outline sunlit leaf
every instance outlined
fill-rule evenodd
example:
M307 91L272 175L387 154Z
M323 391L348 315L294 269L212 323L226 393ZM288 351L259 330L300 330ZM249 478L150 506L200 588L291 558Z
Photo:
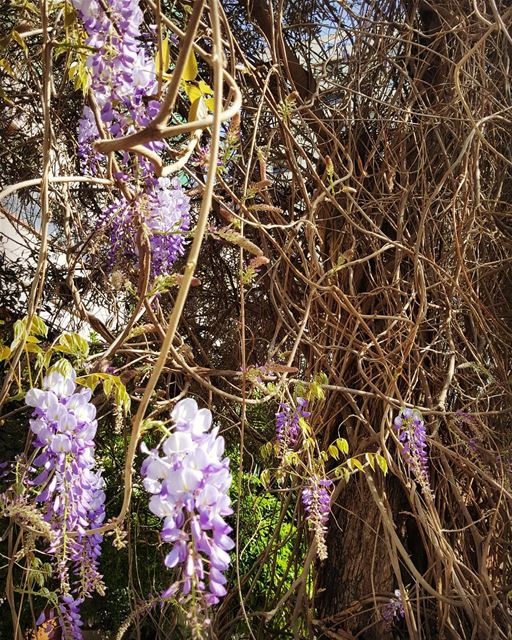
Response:
M23 49L24 53L28 56L28 48L26 42L18 32L14 30L12 30L11 35L12 39Z
M191 49L186 62L183 72L182 76L182 80L187 82L195 80L197 76L198 72L198 66L196 57L194 51Z
M336 440L336 444L341 453L348 454L349 452L349 446L347 440L344 438L339 438Z
M386 460L382 455L378 454L376 454L376 458L380 468L381 468L382 472L386 475L388 471L388 465Z
M48 333L48 329L45 323L42 319L35 315L32 319L30 333L36 335L40 336L47 337Z
M4 70L6 73L12 77L14 77L15 74L13 69L9 63L5 58L1 58L3 59L0 59L0 68Z
M72 355L79 358L86 358L89 352L89 346L86 340L81 335L74 333L69 334L63 334L59 339L58 344L55 348L55 350Z
M76 383L87 387L94 391L97 385L101 382L103 383L103 391L108 398L113 393L115 402L119 407L123 409L125 413L129 413L131 404L131 400L125 386L119 377L112 374L99 372L101 373L94 373L79 377L76 379Z
M328 449L330 456L337 460L339 459L339 453L338 448L334 445L330 445Z
M10 348L4 345L0 345L0 362L9 358L12 352Z

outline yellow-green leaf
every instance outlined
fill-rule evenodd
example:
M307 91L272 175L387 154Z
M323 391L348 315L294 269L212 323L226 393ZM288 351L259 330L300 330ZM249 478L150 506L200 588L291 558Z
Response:
M13 340L10 347L13 351L26 337L27 332L26 329L26 324L27 318L25 318L18 320L14 323L13 332Z
M10 348L6 346L2 345L0 347L0 362L9 358L12 352Z
M195 84L189 83L184 83L184 87L188 97L192 105L203 96L199 88Z
M335 445L331 445L328 447L328 451L330 455L330 456L337 460L339 459L339 453L338 449Z
M191 50L188 57L183 71L182 80L187 81L192 81L196 79L198 72L198 66L196 57L194 52L191 48Z
M347 440L344 438L339 438L336 440L336 444L341 453L348 454L349 450L349 446Z
M109 397L112 392L114 393L114 400L117 405L124 410L125 413L129 413L131 402L130 398L123 383L119 377L115 375L106 373L94 373L83 376L76 379L76 383L87 387L94 391L99 382L103 381L103 389L106 396Z
M26 55L28 55L28 48L24 40L20 34L15 30L12 30L11 35L12 39L21 47Z
M364 468L361 462L356 458L350 458L347 462L348 466L351 468L355 467L356 468L361 471L364 471Z
M81 335L74 333L69 334L64 334L60 336L58 344L55 348L55 350L72 355L79 358L86 358L89 352L89 346L86 340Z
M8 61L5 58L1 58L3 59L0 59L0 68L2 68L6 73L12 77L14 77L14 71Z
M66 2L64 8L64 24L65 28L70 28L74 23L76 19L76 13L71 3Z
M1 87L0 89L0 99L1 99L7 104L11 106L15 106L13 102Z
M205 104L204 98L200 97L192 104L190 109L188 118L189 122L193 122L196 120L200 120L207 116L207 110Z
M30 332L32 334L41 336L46 337L48 334L48 329L45 323L42 319L37 316L33 316L32 320Z
M268 469L264 469L266 470L263 470L260 476L260 479L261 483L265 489L269 489L268 488L270 484L270 470Z
M214 93L213 89L205 82L206 81L200 80L198 84L198 88L199 88L203 96L211 95L215 94Z
M42 349L37 344L29 343L31 342L26 342L24 347L26 351L26 352L33 353L38 353L36 354L42 353Z
M56 371L62 374L65 378L69 378L73 369L71 364L66 358L61 358L52 366L50 371Z
M141 435L147 433L148 431L155 430L165 429L165 425L163 421L155 420L149 418L142 421L141 428L141 432L140 430Z
M388 465L386 460L382 455L378 454L376 454L377 461L384 475L386 475L388 471Z
M307 421L302 417L300 417L299 420L299 426L301 427L302 431L308 435L312 434L311 433L311 428Z
M365 456L366 460L374 472L375 470L375 462L374 455L371 453L366 453Z

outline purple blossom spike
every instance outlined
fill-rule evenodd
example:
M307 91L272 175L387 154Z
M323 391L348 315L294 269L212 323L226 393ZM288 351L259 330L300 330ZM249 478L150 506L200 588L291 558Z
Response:
M159 111L160 103L156 95L158 87L154 64L154 58L147 40L141 32L144 18L137 0L109 0L107 5L96 0L71 0L82 20L87 36L86 44L92 49L87 62L92 91L99 107L101 122L107 133L114 138L126 135L149 124ZM176 259L184 253L185 233L189 228L189 200L178 181L155 177L154 166L145 156L124 152L118 160L119 166L115 177L127 183L134 196L129 202L122 196L110 206L99 222L99 226L109 223L110 241L109 262L111 267L123 268L127 265L137 267L139 251L136 240L143 225L148 229L153 276L168 274ZM78 153L82 169L96 175L104 158L94 150L93 143L100 136L92 109L85 106L80 123L78 137ZM158 155L166 148L166 142L154 141L145 146Z
M424 422L421 415L416 409L404 408L394 420L394 428L397 433L398 438L402 445L401 454L418 482L426 494L431 494L428 469L428 457L426 439L426 430Z
M44 520L49 524L52 535L48 551L53 556L56 574L60 581L62 594L59 606L59 619L65 638L76 640L81 638L80 606L85 597L90 597L94 591L102 592L104 588L98 566L101 549L102 536L97 534L88 535L86 530L100 527L105 517L105 503L104 483L100 470L96 468L94 439L97 427L95 406L90 403L91 393L89 389L77 390L75 382L76 375L72 368L67 376L53 370L43 381L42 389L33 388L26 393L25 404L34 408L29 425L34 436L33 443L37 454L32 464L38 474L29 481L37 493L37 500L41 505Z
M317 553L320 560L325 560L327 557L327 548L325 539L327 531L327 526L330 510L330 494L328 488L332 486L332 482L327 479L321 479L314 476L309 480L308 486L302 492L302 500L306 513L306 517L309 527L313 531L317 547Z
M296 397L296 406L293 410L288 404L281 402L276 417L276 436L280 446L280 457L283 458L287 451L294 450L298 444L301 432L300 419L309 417L312 414L306 410L308 401L301 397Z
M160 178L136 199L129 203L122 196L108 208L103 218L110 228L110 243L109 260L111 268L125 267L127 263L136 266L138 258L137 235L137 227L141 224L146 224L148 231L153 276L168 274L176 260L184 254L189 221L190 200L183 190L178 180L171 181L165 178Z
M158 450L149 450L143 442L141 449L147 456L141 468L144 486L151 495L149 507L152 512L164 520L161 536L163 541L172 545L163 563L170 569L179 569L179 577L162 596L169 597L181 591L183 602L193 593L203 599L205 606L217 604L226 593L226 579L224 575L230 564L229 551L235 546L230 536L232 529L223 519L232 513L228 492L232 480L229 470L229 459L224 457L224 439L218 435L218 427L211 430L212 416L208 409L199 409L194 399L184 399L177 403L172 413L176 429L162 444L162 456Z
M394 597L389 600L382 608L382 616L385 623L385 627L388 631L405 616L405 612L400 589L396 589L394 592Z

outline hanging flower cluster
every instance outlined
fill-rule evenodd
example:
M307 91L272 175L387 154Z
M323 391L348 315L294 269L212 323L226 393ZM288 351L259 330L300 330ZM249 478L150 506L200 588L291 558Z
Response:
M289 404L281 402L276 417L276 435L279 446L280 457L283 458L287 452L296 448L298 444L301 432L301 428L299 423L301 418L306 419L312 414L306 410L308 403L303 397L296 397L296 406L293 410Z
M302 500L306 513L306 517L309 527L313 531L317 547L317 554L320 560L325 560L327 556L326 536L327 530L327 526L330 510L330 496L329 489L332 485L332 481L314 476L310 478L308 486L302 492Z
M141 31L144 16L136 0L109 0L105 3L95 0L71 0L82 20L87 36L86 44L95 51L86 60L91 79L91 89L98 106L103 127L114 138L123 136L149 124L159 111L160 102L156 97L158 86L154 64L149 47ZM189 198L185 195L179 180L155 179L152 163L143 156L132 157L125 151L116 177L129 185L134 195L129 201L123 194L107 209L100 222L110 225L110 266L118 268L137 261L137 228L144 223L149 231L153 275L168 273L174 262L184 251L185 233L189 228ZM78 154L83 169L96 176L102 156L95 151L93 143L100 137L94 111L85 105L80 122L78 136ZM165 142L156 141L146 144L147 148L158 154L164 149Z
M401 452L404 459L408 465L416 479L426 494L431 494L428 469L428 459L426 439L426 430L424 422L420 413L416 410L409 408L403 408L394 420L394 425L399 441L403 444Z
M405 617L405 612L400 589L396 589L394 592L394 597L389 600L382 608L382 616L384 620L386 630L390 630L393 626Z
M44 520L49 523L52 535L48 551L55 559L56 572L61 584L61 601L59 607L59 618L65 637L75 640L81 638L80 606L84 598L91 596L94 591L103 592L104 588L98 568L98 562L101 551L102 536L97 534L87 535L87 531L101 526L105 516L105 493L101 470L96 467L94 439L97 427L95 406L90 402L91 392L88 388L76 392L75 371L71 369L67 375L53 371L43 381L42 389L33 388L27 392L25 399L27 405L34 408L29 426L34 436L33 445L38 451L32 464L40 473L29 482L37 492L37 501L41 504Z
M150 510L165 521L161 535L163 541L172 544L172 548L165 558L165 565L169 568L181 567L181 575L162 596L169 597L180 591L184 600L193 595L208 605L217 604L226 593L224 573L230 564L229 551L235 546L230 536L232 530L223 518L232 513L228 491L232 480L229 471L229 460L222 457L224 452L224 439L218 435L218 427L211 430L212 416L208 409L199 409L194 399L185 399L178 402L172 413L176 429L162 444L163 456L156 450L149 451L144 443L141 448L147 455L141 470L146 490L152 494L149 503Z
M154 180L151 189L140 195L133 202L127 202L123 196L117 199L106 211L102 219L111 221L109 264L113 269L122 267L127 258L136 264L138 249L135 241L141 213L149 232L149 238L151 250L151 262L153 275L168 274L173 264L184 252L185 244L183 232L189 228L189 199L177 179L160 178Z

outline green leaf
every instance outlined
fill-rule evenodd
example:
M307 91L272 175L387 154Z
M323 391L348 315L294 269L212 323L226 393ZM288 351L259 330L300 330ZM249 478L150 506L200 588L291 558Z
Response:
M336 444L341 453L348 454L349 452L349 448L348 441L344 438L339 438L336 440Z
M355 467L359 470L364 472L364 468L361 462L356 458L350 458L347 462L348 466L351 468Z
M260 476L260 480L262 485L265 489L268 489L270 485L270 470L268 469L264 469L266 470L263 470Z
M0 362L6 360L10 357L12 352L10 348L6 346L2 345L0 345Z
M54 350L72 355L78 358L86 358L89 353L89 346L86 340L78 334L74 333L60 335L58 343Z
M68 2L66 2L64 8L64 25L66 29L72 27L76 20L76 13L73 6Z
M375 470L375 459L373 454L371 453L366 453L365 456L366 460L374 472Z
M14 71L8 61L4 58L3 58L1 59L0 60L0 68L4 70L6 73L12 77L16 76L15 75Z
M330 455L330 456L337 460L339 459L339 452L337 446L333 445L331 445L328 447L328 451Z
M11 35L12 39L23 49L24 53L28 56L28 47L26 43L22 37L17 31L13 30L12 29Z
M91 373L77 378L76 383L87 387L94 391L97 385L101 382L103 383L103 391L108 398L113 392L115 402L119 407L123 409L126 414L130 411L131 400L125 386L119 377L115 375L106 373Z
M182 77L181 79L186 82L195 80L197 76L198 72L198 66L196 57L194 51L191 49L184 68Z
M48 328L43 320L37 316L33 316L30 331L31 334L40 336L47 337L48 333Z
M307 421L302 417L300 417L299 420L299 425L304 433L307 435L311 435L311 428Z
M388 471L388 465L386 460L382 455L378 454L375 455L375 456L380 467L384 475L386 475Z

